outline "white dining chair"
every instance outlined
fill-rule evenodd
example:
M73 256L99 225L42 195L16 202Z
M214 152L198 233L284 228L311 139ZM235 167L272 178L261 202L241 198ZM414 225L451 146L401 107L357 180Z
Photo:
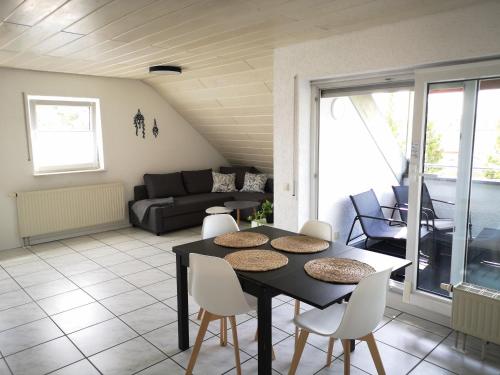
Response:
M227 233L239 231L239 228L236 222L232 216L228 214L220 214L218 215L211 215L204 218L202 226L202 239L206 239L218 236ZM221 319L220 332L220 345L224 347L227 343L227 319ZM190 295L192 295L191 283L191 270L188 275L188 290ZM203 309L200 307L198 312L197 319L200 320L203 314Z
M329 223L317 220L309 220L304 223L299 232L301 234L321 239L327 241L332 241L332 228ZM300 301L295 299L294 312L294 318L300 313ZM297 344L298 336L298 328L295 328L295 344Z
M209 324L213 320L229 318L233 335L233 341L237 375L241 375L241 371L236 322L236 315L247 313L257 308L257 299L254 297L243 292L239 281L236 274L231 266L228 262L221 258L191 253L189 257L192 284L191 289L192 295L197 304L201 306L204 311L198 334L193 349L186 372L187 375L191 374L195 365L198 354Z
M373 334L373 331L382 319L386 303L386 297L389 278L392 270L391 268L371 274L361 280L352 294L348 303L335 304L323 310L313 309L297 316L294 320L295 324L300 328L300 333L288 375L295 374L309 334L312 333L342 340L344 350L344 374L350 374L350 339L357 339L366 341L376 368L379 375L386 375ZM327 365L331 366L331 354Z

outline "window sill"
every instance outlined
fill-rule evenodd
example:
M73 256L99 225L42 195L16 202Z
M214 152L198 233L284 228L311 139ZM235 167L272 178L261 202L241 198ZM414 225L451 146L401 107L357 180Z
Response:
M41 176L61 175L68 174L87 173L98 172L106 172L106 169L102 168L100 169L78 170L72 171L67 171L47 172L43 172L35 173L32 175L36 177Z

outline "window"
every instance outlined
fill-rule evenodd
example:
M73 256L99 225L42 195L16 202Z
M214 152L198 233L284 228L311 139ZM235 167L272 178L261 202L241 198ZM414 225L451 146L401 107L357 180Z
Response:
M100 123L99 99L40 96L27 95L27 102L31 145L34 171L35 175L103 170L102 146L102 139Z

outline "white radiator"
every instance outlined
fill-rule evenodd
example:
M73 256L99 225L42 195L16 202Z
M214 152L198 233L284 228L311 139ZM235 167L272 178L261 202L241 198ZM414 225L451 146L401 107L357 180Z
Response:
M17 199L18 223L20 236L25 239L30 237L66 231L121 221L125 219L125 211L124 188L120 182L108 184L94 185L16 193Z
M486 288L466 283L461 283L451 288L453 293L452 308L452 328L458 332L476 337L482 339L484 343L489 342L500 344L500 291ZM484 355L485 346L483 346L483 357ZM456 347L458 343L458 336L457 337Z

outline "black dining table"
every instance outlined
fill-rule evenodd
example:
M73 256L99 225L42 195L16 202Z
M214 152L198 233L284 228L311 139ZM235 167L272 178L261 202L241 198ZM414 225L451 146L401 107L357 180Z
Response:
M243 291L254 296L258 299L257 313L258 323L258 375L272 374L272 298L278 295L283 294L320 309L324 309L335 303L339 303L349 298L356 286L352 284L337 284L320 281L309 276L304 270L304 264L313 259L328 257L336 257L353 259L367 263L378 271L392 267L393 272L403 269L412 263L408 260L348 246L337 242L332 242L326 250L316 253L303 254L280 252L288 257L289 261L287 265L276 270L261 272L252 272L236 271ZM223 247L215 244L212 238L181 245L171 248L176 255L178 334L178 347L183 351L189 348L188 290L187 271L189 264L189 254L194 253L212 256L221 257L240 249ZM267 226L260 226L245 231L262 233L268 236L270 240L280 237L299 234ZM269 243L258 247L262 249L273 249Z

